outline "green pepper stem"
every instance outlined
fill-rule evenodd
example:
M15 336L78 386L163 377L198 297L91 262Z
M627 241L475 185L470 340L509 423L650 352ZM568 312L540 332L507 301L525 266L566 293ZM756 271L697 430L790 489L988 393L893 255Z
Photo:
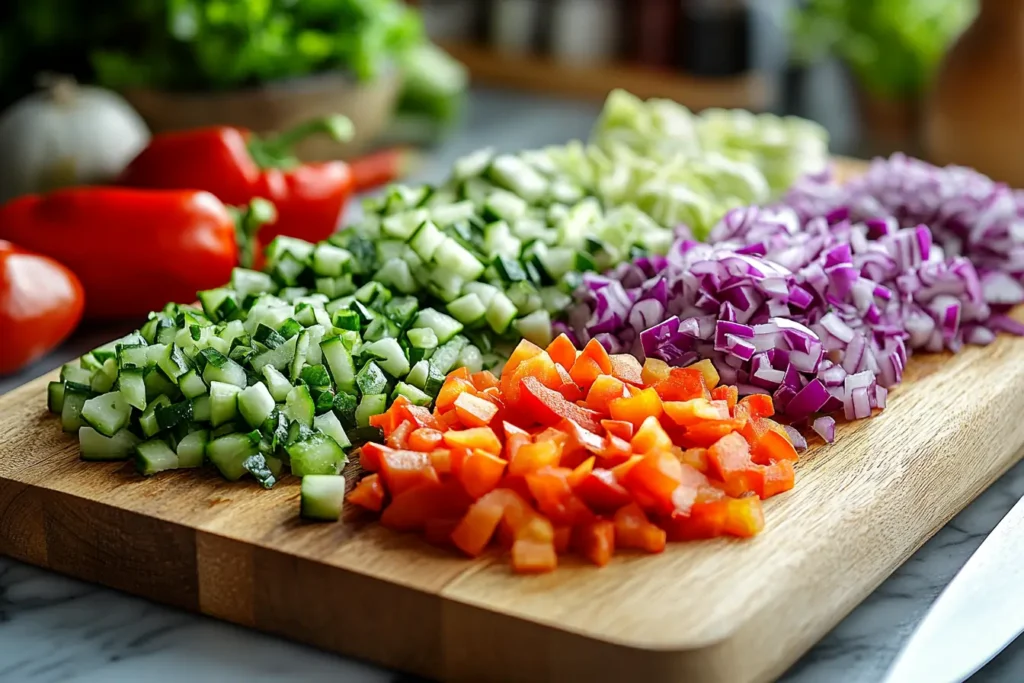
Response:
M249 204L243 208L235 207L228 207L235 221L236 240L238 245L239 257L239 264L243 267L249 268L253 265L255 254L256 236L258 232L265 224L273 222L277 217L277 212L274 204L263 198L256 198L251 200Z
M253 136L249 139L248 145L250 153L258 165L263 168L275 167L284 168L296 165L298 161L292 153L292 146L308 137L318 134L325 134L334 140L341 143L349 142L354 137L354 127L350 119L342 115L332 115L324 117L312 119L271 137L264 139Z

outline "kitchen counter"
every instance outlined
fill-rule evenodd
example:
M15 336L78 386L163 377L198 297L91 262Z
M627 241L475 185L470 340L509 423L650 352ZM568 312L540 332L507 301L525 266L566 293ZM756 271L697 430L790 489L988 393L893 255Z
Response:
M382 683L417 679L199 616L192 615L0 557L0 683L12 682L181 683L292 680L305 682ZM1024 491L1024 466L1016 466L945 527L799 661L781 680L791 683L834 681L865 683L879 681L898 650L938 594ZM600 106L493 91L475 91L463 130L435 150L410 181L438 179L455 158L486 144L509 151L586 137ZM59 350L16 376L0 380L1 394L134 327L129 323L83 329ZM1024 638L993 661L971 681L1024 681Z

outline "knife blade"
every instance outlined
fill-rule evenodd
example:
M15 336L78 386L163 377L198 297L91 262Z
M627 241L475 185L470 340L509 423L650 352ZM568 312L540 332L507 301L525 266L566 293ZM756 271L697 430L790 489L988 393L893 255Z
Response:
M943 683L962 682L984 666L1024 631L1024 499L1022 497L999 523L939 596L889 669L885 683Z

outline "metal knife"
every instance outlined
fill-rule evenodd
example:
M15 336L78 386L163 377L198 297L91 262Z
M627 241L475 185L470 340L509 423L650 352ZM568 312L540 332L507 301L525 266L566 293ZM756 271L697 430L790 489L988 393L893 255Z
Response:
M961 683L984 666L1024 631L1024 498L1022 498L1001 521L939 596L889 669L885 683Z

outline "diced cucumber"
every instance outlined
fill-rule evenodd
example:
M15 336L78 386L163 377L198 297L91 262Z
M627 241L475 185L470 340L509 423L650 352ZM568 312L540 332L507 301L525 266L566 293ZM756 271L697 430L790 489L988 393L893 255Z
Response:
M312 267L317 276L337 278L347 273L353 255L348 250L338 247L327 242L320 242L313 251Z
M61 382L73 382L82 385L89 386L92 373L77 363L68 363L63 365L60 375Z
M336 415L343 426L347 429L356 427L355 413L358 405L358 400L355 395L348 393L340 392L335 395L333 403L333 411Z
M425 387L426 382L429 371L429 364L427 360L421 360L414 365L406 377L406 382L411 385L421 389Z
M277 347L263 352L254 357L251 361L251 366L255 372L262 372L264 367L269 365L282 372L289 368L289 366L295 354L296 344L298 340L296 335Z
M300 488L300 516L306 519L324 521L336 521L340 518L344 503L346 488L346 481L344 476L327 474L323 475L311 474L303 477Z
M477 323L485 317L488 308L483 304L477 295L472 293L468 293L463 296L448 304L447 308L452 317L465 325L471 326Z
M266 273L238 267L233 269L231 277L231 287L243 300L246 296L268 292L273 292L277 291L277 286L272 277Z
M211 401L209 395L203 395L193 399L193 419L199 422L209 422L211 417Z
M409 244L413 251L419 256L422 261L427 262L431 261L438 249L447 239L446 235L431 221L425 221L411 238Z
M540 174L532 167L516 156L504 154L497 157L493 160L489 171L490 178L523 199L530 203L536 203L545 197L549 191L549 181Z
M415 292L418 288L408 263L404 260L400 258L389 258L381 267L373 277L375 281L379 281L400 292L407 294Z
M307 388L303 385L292 387L286 399L285 405L282 411L290 420L297 422L301 425L308 428L312 427L315 411L315 404Z
M286 398L292 386L286 377L272 365L268 364L263 367L262 373L271 395L275 402L283 402Z
M338 391L350 393L354 392L356 387L356 373L351 354L342 341L341 337L331 337L321 342L320 346L322 354Z
M198 298L206 315L215 322L230 319L241 309L235 294L231 289L222 288L197 292Z
M362 427L369 426L369 419L371 416L385 412L387 405L387 394L379 393L381 394L365 394L360 401L358 406L355 411L355 419L357 426Z
M81 419L104 436L111 437L127 425L131 415L131 407L119 391L113 391L85 400L81 410Z
M395 338L385 338L362 346L362 353L371 355L377 359L376 364L391 376L397 378L402 378L410 371L410 365L405 353Z
M208 393L208 389L205 383L199 374L194 368L190 368L178 381L179 387L183 395L187 398L191 399Z
M391 238L405 241L411 238L417 229L430 218L430 211L426 209L416 209L409 211L392 215L383 219L381 223L382 232Z
M265 489L271 489L276 482L276 476L263 453L258 453L247 458L243 463L243 468L257 480Z
M179 468L191 468L200 467L203 463L206 445L209 439L209 431L204 429L194 431L190 432L182 439L178 442L176 450L178 458L178 464Z
M424 406L429 406L433 400L431 396L428 395L418 388L405 382L398 382L391 398L395 399L399 396L403 396L415 405Z
M149 402L145 410L140 417L139 422L144 435L148 438L153 436L160 431L160 427L156 417L156 411L161 408L171 405L171 401L167 395L160 395Z
M93 373L90 382L91 389L98 393L105 393L110 391L116 382L118 371L118 367L115 359L111 358L107 358L98 370Z
M472 201L468 200L457 202L453 202L449 204L438 205L431 208L431 220L439 227L444 228L453 225L462 221L468 221L475 215L476 209Z
M413 327L421 328L426 327L432 329L434 332L439 344L444 344L458 334L463 330L463 324L451 317L437 311L431 308L421 309L413 323Z
M485 211L496 219L511 223L525 216L529 207L527 202L520 197L508 191L501 189L494 189L486 198L484 205Z
M437 248L433 255L433 261L437 268L443 271L453 273L465 281L475 280L483 274L485 267L472 253L453 238L448 238Z
M515 321L514 325L516 330L522 337L539 346L545 347L551 343L553 335L550 317L547 311L542 309L529 314Z
M490 165L495 153L492 148L484 148L462 157L455 162L453 166L453 177L458 180L465 180L482 175L487 170Z
M192 409L192 404L190 400L186 399L179 402L166 406L161 406L156 409L154 415L159 431L171 429L180 425L186 425L193 418Z
M140 441L129 429L122 429L111 437L104 436L90 426L82 426L78 432L81 459L89 461L108 461L125 460L131 457L135 446Z
M478 372L483 369L482 355L476 346L469 344L462 349L456 362L456 367L463 367L467 369L472 373Z
M454 366L463 348L468 344L468 340L460 334L436 349L429 362L430 368L434 369L442 376L446 375ZM428 389L426 393L431 393Z
M246 473L245 462L248 458L258 453L257 445L247 434L233 433L208 441L205 451L206 456L218 469L223 476L230 481L237 481Z
M302 368L305 363L310 344L310 336L308 331L304 330L298 334L296 343L295 352L290 365L289 374L290 378L293 383L298 381Z
M367 362L356 376L356 384L361 394L380 394L384 393L387 387L387 379L380 367L373 361Z
M238 403L237 399L241 389L235 385L213 380L210 384L210 423L214 428L234 420L238 415Z
M150 476L163 471L177 469L179 465L177 453L173 450L162 439L152 439L135 445L135 462L137 470L143 475Z
M202 377L206 384L211 386L215 382L230 384L240 388L247 386L247 378L244 368L233 360L210 348L202 350L201 354L207 361Z
M333 439L337 444L343 448L348 448L351 444L345 432L343 427L337 417L333 412L326 412L314 418L313 427L316 430L325 434Z
M431 396L436 397L440 391L446 379L446 372L441 372L437 366L431 364L428 368L428 373L426 381L423 388L424 392Z
M47 388L47 404L49 412L56 414L60 414L62 409L64 398L64 383L61 381L53 381L48 383Z
M274 398L265 384L260 381L238 392L237 399L238 411L249 425L254 428L258 428L270 415L276 407Z
M291 470L294 475L301 477L308 475L336 475L339 471L346 458L342 449L333 438L319 432L315 432L303 440L286 445L285 449L289 456Z
M518 312L516 308L504 293L499 292L492 300L487 310L486 319L489 325L494 332L501 334L508 330L509 327L515 319Z

